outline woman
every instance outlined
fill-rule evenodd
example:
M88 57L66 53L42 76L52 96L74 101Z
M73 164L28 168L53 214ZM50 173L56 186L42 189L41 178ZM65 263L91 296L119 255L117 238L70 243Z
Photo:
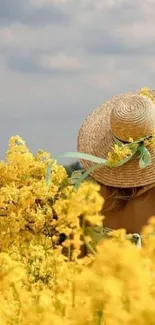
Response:
M155 94L154 90L143 89L138 93L130 93L115 97L96 108L86 119L80 129L78 136L78 147L79 157L81 157L81 163L86 170L90 168L90 173L91 177L101 184L101 193L105 200L102 213L105 217L104 222L104 226L112 229L126 228L127 233L140 233L150 217L155 216L155 132L155 106L154 102ZM99 157L95 161L94 156ZM81 156L80 153L85 153Z

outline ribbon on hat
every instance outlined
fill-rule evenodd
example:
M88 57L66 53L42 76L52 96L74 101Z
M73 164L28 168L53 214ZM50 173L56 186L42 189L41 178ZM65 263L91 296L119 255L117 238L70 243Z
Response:
M49 185L50 181L50 177L52 169L53 164L57 159L62 158L74 158L86 160L96 163L89 168L83 173L81 172L77 174L73 173L71 180L74 178L73 183L76 189L78 189L82 181L84 181L89 175L92 172L98 168L101 168L102 166L106 166L110 168L116 168L121 166L125 164L133 158L135 154L139 154L139 168L143 169L147 167L151 162L151 157L150 153L146 147L148 145L155 145L155 134L150 135L152 136L145 137L135 141L134 142L131 138L130 142L124 144L123 142L118 139L113 135L114 144L113 151L109 153L107 159L101 158L91 155L85 153L75 152L68 152L63 154L59 156L50 163L47 169L46 176L46 184ZM124 157L119 159L119 154L121 158L122 156ZM116 160L113 158L118 158ZM76 183L75 181L76 178Z

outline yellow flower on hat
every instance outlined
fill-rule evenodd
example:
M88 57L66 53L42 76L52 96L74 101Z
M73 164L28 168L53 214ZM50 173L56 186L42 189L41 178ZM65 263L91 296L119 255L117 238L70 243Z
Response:
M155 97L152 92L148 87L143 87L145 88L141 88L140 91L140 95L147 97L155 104Z
M127 157L131 155L132 153L131 149L128 146L124 145L120 146L116 144L115 143L112 151L113 152L109 152L108 155L108 161L112 163L118 162Z

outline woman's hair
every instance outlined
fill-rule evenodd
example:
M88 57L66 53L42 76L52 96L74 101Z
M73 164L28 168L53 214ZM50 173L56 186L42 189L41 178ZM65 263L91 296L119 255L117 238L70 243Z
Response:
M103 196L105 200L105 201L103 209L105 211L111 211L123 209L127 204L127 203L135 197L142 193L146 192L145 191L144 187L123 188L119 188L102 185L100 183L101 187L101 193Z

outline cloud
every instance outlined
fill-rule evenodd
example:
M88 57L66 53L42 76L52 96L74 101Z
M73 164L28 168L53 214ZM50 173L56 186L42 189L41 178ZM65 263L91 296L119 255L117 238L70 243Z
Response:
M79 59L73 56L68 56L62 53L55 54L45 53L41 51L27 51L23 51L13 52L6 55L5 57L7 64L7 65L11 70L18 71L24 73L29 73L34 74L32 73L43 74L52 74L56 75L58 73L62 73L60 74L67 73L74 73L78 72L78 73L82 71L82 64Z
M64 12L61 8L52 3L40 7L36 6L33 6L28 0L26 1L16 0L12 1L8 0L0 0L0 25L5 26L7 26L17 22L28 25L37 26L35 27L42 26L43 26L51 24L68 24L69 20L69 18L68 14Z
M139 0L135 1L129 0L107 0L103 1L97 0L99 1L85 1L84 9L81 16L77 17L81 28L81 41L83 49L88 53L95 55L119 54L125 55L130 53L131 54L141 55L146 54L154 54L155 50L155 46L153 40L155 36L155 24L154 20L155 2L151 1Z
M75 1L73 0L30 0L30 4L35 5L33 6L38 6L38 7L49 4L64 4L68 3L72 1Z
M18 71L22 71L24 73L37 73L42 72L43 68L39 67L38 61L34 53L20 52L16 52L18 53L13 53L7 56L6 61L7 59L7 66L12 70Z
M62 53L61 55L61 53L57 55L56 56L44 55L40 58L40 66L44 69L50 71L56 70L57 71L77 71L81 70L82 67L79 60L77 58L69 56L68 57Z
M107 55L111 54L116 55L155 55L155 45L152 41L155 35L151 28L151 23L149 23L146 30L150 31L146 36L143 32L143 26L135 26L131 32L126 26L123 32L116 31L112 31L108 29L94 29L86 30L83 34L82 41L83 45L82 46L84 51L89 54L96 55ZM129 38L132 39L132 42L129 42ZM126 31L126 36L125 34Z
M155 2L150 0L71 0L67 1L59 0L33 0L29 1L13 0L0 0L0 74L1 94L0 103L1 107L0 116L2 137L0 137L0 145L2 152L6 147L8 138L13 134L21 134L34 151L41 147L54 155L60 152L76 150L76 136L83 119L97 106L114 95L138 89L144 86L155 88L155 62L154 58L155 50L154 40L155 36L155 25L154 16Z

